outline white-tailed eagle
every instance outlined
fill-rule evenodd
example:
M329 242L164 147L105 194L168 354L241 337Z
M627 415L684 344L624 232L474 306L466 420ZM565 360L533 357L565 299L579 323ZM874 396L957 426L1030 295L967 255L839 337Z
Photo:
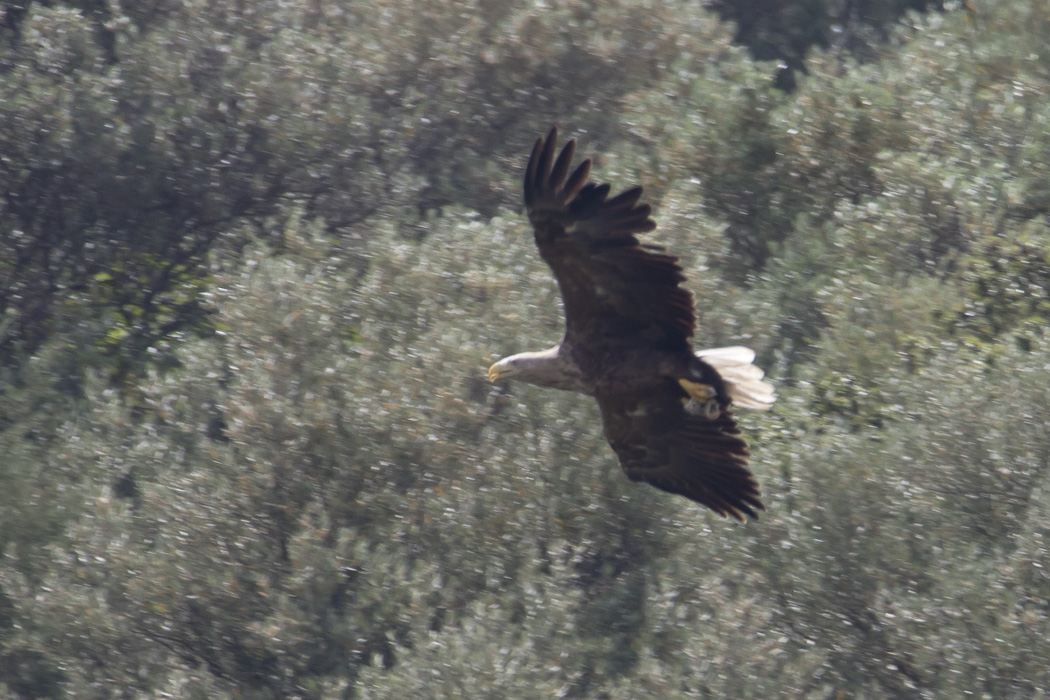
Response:
M773 387L762 381L763 371L752 364L754 352L742 346L695 351L691 342L696 325L692 293L679 286L685 279L677 259L656 246L641 244L635 235L655 229L649 204L638 204L643 189L637 186L609 199L610 185L589 182L591 160L585 160L570 173L576 141L569 141L556 159L557 128L535 144L525 173L524 200L540 254L554 272L564 303L566 330L562 343L548 350L516 354L494 363L489 370L490 380L510 379L591 395L598 401L606 436L628 477L688 498L741 521L763 507L755 479L747 468L749 452L730 410L730 404L766 410L774 402Z

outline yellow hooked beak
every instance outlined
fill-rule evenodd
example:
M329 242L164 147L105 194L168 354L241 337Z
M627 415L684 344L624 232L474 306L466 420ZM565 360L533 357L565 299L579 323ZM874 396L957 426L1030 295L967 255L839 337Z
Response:
M496 383L500 378L500 371L497 363L490 366L488 370L488 377L491 382Z

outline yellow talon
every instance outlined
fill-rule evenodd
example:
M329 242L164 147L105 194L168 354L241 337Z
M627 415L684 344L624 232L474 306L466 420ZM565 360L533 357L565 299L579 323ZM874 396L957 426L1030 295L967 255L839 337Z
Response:
M690 397L701 403L705 403L717 396L717 391L713 386L701 383L693 382L687 379L678 379L678 382Z

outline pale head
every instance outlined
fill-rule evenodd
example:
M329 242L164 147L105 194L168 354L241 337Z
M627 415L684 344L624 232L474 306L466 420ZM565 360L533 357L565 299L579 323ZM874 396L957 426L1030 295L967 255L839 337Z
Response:
M492 365L488 371L488 378L493 382L505 379L511 379L545 387L574 391L591 394L584 384L578 367L559 353L560 345L546 350L520 353L502 359Z

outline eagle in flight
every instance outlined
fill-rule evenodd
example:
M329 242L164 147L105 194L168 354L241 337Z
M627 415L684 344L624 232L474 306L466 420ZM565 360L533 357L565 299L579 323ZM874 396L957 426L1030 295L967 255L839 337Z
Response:
M755 352L742 346L694 351L691 341L697 324L692 294L680 285L685 279L677 258L657 246L640 243L636 235L655 229L649 204L639 204L643 189L637 186L609 199L610 185L589 182L591 162L588 158L570 172L576 143L570 140L556 158L557 128L553 128L545 139L536 140L524 177L524 200L540 254L553 271L563 298L566 330L561 344L543 351L518 353L500 360L488 369L490 381L509 379L594 396L600 408L605 435L628 477L686 497L741 522L763 508L757 483L747 467L749 452L730 410L731 404L765 410L774 402L773 387L762 380L764 372L752 364Z

